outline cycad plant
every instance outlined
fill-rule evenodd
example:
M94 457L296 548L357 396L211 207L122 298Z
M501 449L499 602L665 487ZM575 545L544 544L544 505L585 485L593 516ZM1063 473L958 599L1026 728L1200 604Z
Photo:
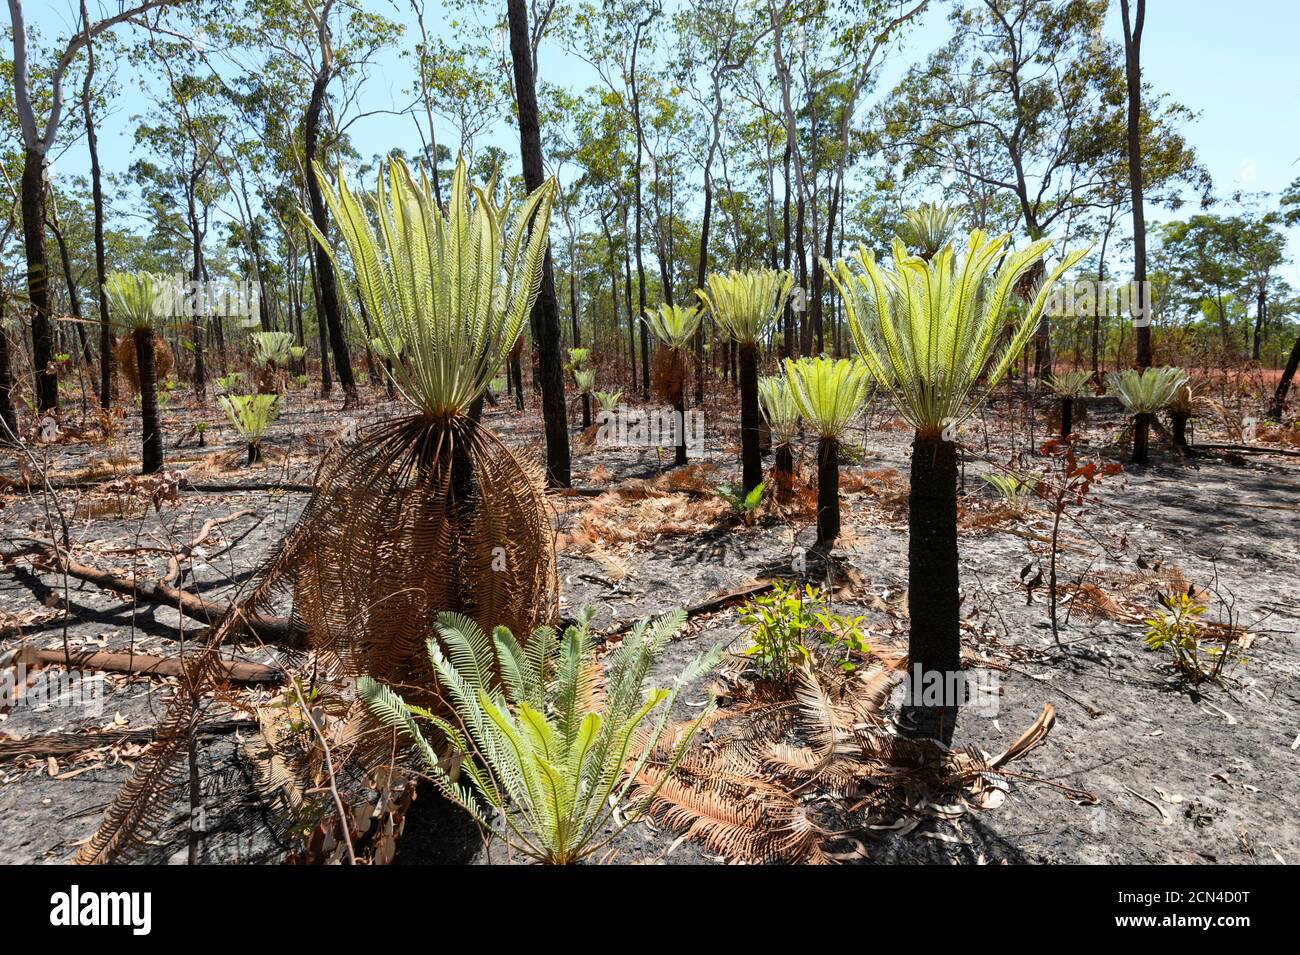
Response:
M866 365L858 360L820 358L785 359L784 370L791 394L801 416L818 434L818 474L817 549L829 552L840 532L839 474L839 440L866 399L871 385L871 376Z
M114 271L105 277L104 289L111 312L119 322L130 328L134 347L140 391L143 436L142 447L142 473L158 473L163 467L163 442L158 415L157 392L157 375L154 344L154 329L161 323L170 295L165 279L148 272L123 273Z
M623 389L616 389L611 391L595 391L593 394L597 401L601 415L608 417L614 415L623 396Z
M279 416L279 394L258 394L254 395L219 395L218 400L231 424L247 445L247 462L250 466L261 461L261 443L268 427Z
M1086 371L1072 371L1053 374L1047 384L1060 400L1060 414L1061 420L1060 433L1062 440L1068 439L1073 430L1073 419L1074 401L1085 396L1090 389L1091 373Z
M591 410L591 399L594 389L596 377L596 370L591 368L575 368L573 372L576 385L581 396L582 412L583 417L582 424L584 430L590 427L592 423Z
M1189 377L1181 368L1173 367L1145 368L1140 371L1132 369L1111 373L1106 376L1107 387L1134 416L1134 434L1132 463L1142 465L1148 463L1148 437L1151 418L1174 399L1179 389L1187 383Z
M892 269L883 269L866 249L860 246L852 266L843 259L828 271L844 302L846 317L859 354L900 412L916 429L911 456L909 512L909 564L910 656L914 692L922 689L916 675L949 683L960 666L959 593L956 516L957 464L956 429L979 405L1014 362L1032 336L1053 285L1087 250L1070 251L1046 277L1030 300L1019 306L1009 340L1002 336L1014 285L1050 248L1050 240L1035 241L1020 251L1009 250L1009 237L991 238L978 230L972 233L960 258L949 243L928 261L907 254L900 241L894 244ZM951 740L957 700L951 706L910 709L915 732Z
M960 216L958 210L945 203L923 203L917 209L904 211L904 220L898 230L898 235L905 245L924 261L930 261L952 238Z
M252 344L252 359L258 370L258 385L259 393L267 393L278 391L277 373L290 362L293 337L289 332L273 331L254 332L250 337Z
M800 422L799 410L790 387L784 376L760 377L758 384L761 411L772 436L773 452L772 480L779 496L785 497L792 490L794 481L793 443L798 435Z
M762 482L760 439L760 416L758 398L758 343L782 313L793 282L790 272L766 269L734 271L725 274L713 273L707 277L706 288L696 291L714 319L738 345L741 401L742 487L746 494Z
M412 407L412 413L369 428L329 464L287 548L298 610L315 644L343 652L354 671L417 685L428 672L422 647L437 612L460 611L490 627L501 624L526 634L555 612L554 558L549 519L538 472L522 462L470 413L504 364L537 295L555 185L549 182L523 200L509 222L487 192L470 183L463 160L457 162L444 206L436 203L430 182L415 179L401 159L393 159L381 175L368 210L342 179L335 187L318 167L315 171L345 245L337 249L313 232L340 270L350 260L360 295L385 354L402 357L389 366L395 388Z
M685 419L686 409L685 400L688 363L686 358L693 338L701 322L702 314L700 308L661 304L658 310L647 309L645 315L648 329L665 347L656 357L655 373L658 396L671 404L675 413L676 425L675 465L684 465L687 461Z
M650 622L643 619L606 659L602 674L589 629L591 614L586 612L559 638L548 628L539 629L523 647L504 626L489 634L468 618L455 614L440 614L437 627L440 640L429 640L427 649L443 693L454 711L454 721L406 702L392 688L367 678L359 681L359 694L375 714L413 740L429 776L442 793L491 831L530 858L548 864L575 864L593 855L644 812L655 796L640 794L633 805L623 805L630 787L655 750L681 688L711 670L721 657L721 645L693 660L678 676L670 689L643 690L649 669L686 617L680 610ZM452 780L424 733L422 721L436 728L462 755L462 781ZM672 773L711 708L712 704L672 741L657 790ZM484 805L495 812L495 821L484 812Z

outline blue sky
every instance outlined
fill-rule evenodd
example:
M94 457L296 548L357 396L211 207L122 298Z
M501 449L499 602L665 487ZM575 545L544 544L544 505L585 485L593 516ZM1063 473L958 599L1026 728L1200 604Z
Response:
M1149 0L1143 52L1145 80L1201 114L1184 132L1214 178L1216 194L1224 198L1238 189L1275 195L1300 175L1300 75L1294 50L1300 31L1300 5L1293 0ZM123 171L131 160L131 116L144 110L148 101L122 69L123 94L101 133L101 160L106 170ZM922 59L949 36L946 16L951 4L935 0L921 23L909 33L903 46L882 69L882 90L910 64ZM363 154L383 152L397 145L411 150L419 144L408 119L376 115L359 121L350 131ZM385 108L403 102L402 91L410 82L409 69L394 51L383 56L369 75L361 109ZM27 16L47 38L67 35L76 23L76 0L26 0ZM587 65L552 48L543 47L542 74L583 86L598 80ZM84 147L77 143L60 158L57 171L75 174L88 170ZM374 10L403 21L410 19L405 0L368 0ZM492 139L512 154L518 149L513 128L502 127ZM1114 1L1107 33L1121 37L1118 2ZM1290 236L1292 258L1300 258L1300 229ZM92 0L90 7L117 11L116 0ZM1300 286L1300 272L1293 263L1285 272L1293 285ZM1152 219L1166 217L1160 210L1148 210ZM445 39L452 42L448 29L441 27Z

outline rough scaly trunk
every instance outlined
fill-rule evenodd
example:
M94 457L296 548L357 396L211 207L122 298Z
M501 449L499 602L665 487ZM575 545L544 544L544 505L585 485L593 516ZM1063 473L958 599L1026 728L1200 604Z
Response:
M134 329L133 333L140 389L143 441L142 448L142 473L147 474L157 473L163 469L163 442L158 417L156 389L156 377L153 334L152 329Z

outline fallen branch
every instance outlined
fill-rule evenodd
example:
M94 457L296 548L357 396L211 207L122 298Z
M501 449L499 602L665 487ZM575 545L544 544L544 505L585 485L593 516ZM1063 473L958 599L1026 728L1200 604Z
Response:
M74 651L67 653L61 649L39 649L27 647L19 651L12 662L31 664L58 664L81 670L104 671L156 676L181 676L184 671L184 664L179 658L106 651ZM221 661L220 665L226 680L232 683L259 685L273 685L284 681L284 672L277 668L257 663L238 661Z
M1222 451L1257 454L1272 454L1293 457L1300 457L1300 450L1255 445L1235 444L1198 444L1191 446L1196 451Z
M59 572L139 601L172 607L187 617L214 626L229 610L228 605L207 600L197 595L157 581L133 580L121 575L87 566L71 560L62 560L48 544L34 544L29 547L36 549ZM305 646L305 631L287 617L247 616L242 624L245 629L263 642L291 647Z
M125 743L147 743L153 739L156 731L152 728L144 729L86 733L57 733L16 740L0 739L0 761L10 760L26 755L41 758L73 755L91 749ZM227 720L201 724L194 731L201 735L215 735L243 731L256 731L258 724L253 720Z
M764 592L772 588L774 581L767 579L762 579L732 590L722 592L685 608L686 617L689 619L721 609L733 603ZM603 633L606 640L630 631L636 621L627 621Z

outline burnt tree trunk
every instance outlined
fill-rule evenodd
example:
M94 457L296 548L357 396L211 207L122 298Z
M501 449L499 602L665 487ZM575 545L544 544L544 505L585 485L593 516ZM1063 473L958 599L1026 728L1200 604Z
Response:
M313 240L313 249L320 304L322 310L337 375L345 393L345 408L357 401L357 385L351 367L349 351L343 328L337 283L333 265L325 249ZM304 145L307 158L306 183L313 222L322 236L329 236L327 214L320 187L310 163L316 159L318 146L319 129L330 72L327 68L318 75L314 84L304 123ZM327 359L322 353L322 363Z
M1071 397L1061 397L1061 424L1060 433L1062 440L1067 440L1072 433L1073 423L1073 408L1074 402Z
M91 86L95 68L94 42L87 40L87 68L83 83L83 120L86 132L90 161L96 282L100 321L100 406L107 411L111 407L113 392L113 370L114 352L107 295L104 290L106 279L106 259L104 229L104 213L101 176L97 145L97 135L92 108Z
M1291 383L1300 364L1300 336L1298 336L1291 351L1286 365L1275 392L1270 410L1270 417L1275 420L1280 421L1283 415L1285 403Z
M570 455L561 354L561 330L549 244L544 259L540 291L534 307L534 320L538 335L540 375L547 448L548 483L554 487L571 487ZM536 92L529 32L526 0L508 0L509 33L518 106L522 164L526 188L530 193L542 186L545 180Z
M27 272L27 291L30 304L37 408L42 412L58 409L58 383L53 361L55 350L53 325L51 321L48 264L44 239L45 207L44 156L38 151L25 148L20 190L24 244Z

